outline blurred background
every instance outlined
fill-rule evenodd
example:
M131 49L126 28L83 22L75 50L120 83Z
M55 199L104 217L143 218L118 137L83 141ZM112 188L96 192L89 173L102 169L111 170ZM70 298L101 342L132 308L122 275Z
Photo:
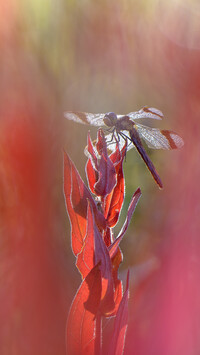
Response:
M132 0L111 1L73 0L31 0L27 1L8 0L0 3L1 20L0 25L0 194L0 355L46 355L65 354L65 325L70 304L81 281L79 274L75 267L70 242L70 228L63 197L63 169L62 160L63 148L68 152L85 181L84 167L86 160L83 151L85 147L88 127L64 120L63 111L70 110L93 112L107 112L126 113L137 110L146 105L159 108L165 115L163 122L155 122L155 126L173 130L183 137L186 146L178 151L148 151L165 185L162 191L156 186L140 157L133 151L128 152L124 166L126 179L126 198L120 222L115 231L116 236L126 216L127 207L131 197L138 186L142 188L142 196L131 224L121 246L125 258L120 270L123 277L129 267L131 271L131 280L129 310L129 324L124 354L149 355L195 355L200 354L200 221L200 187L200 2L193 0L146 1ZM91 129L91 134L95 138L96 130Z

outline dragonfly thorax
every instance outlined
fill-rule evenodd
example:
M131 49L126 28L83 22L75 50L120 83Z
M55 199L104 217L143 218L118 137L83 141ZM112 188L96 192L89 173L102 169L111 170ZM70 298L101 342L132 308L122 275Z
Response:
M117 119L117 115L113 112L112 112L105 114L105 115L103 119L104 124L108 127L112 127L116 125Z
M117 121L115 125L116 130L119 132L123 130L127 130L128 131L132 130L132 129L135 124L130 118L129 116L125 115L121 117L117 120Z

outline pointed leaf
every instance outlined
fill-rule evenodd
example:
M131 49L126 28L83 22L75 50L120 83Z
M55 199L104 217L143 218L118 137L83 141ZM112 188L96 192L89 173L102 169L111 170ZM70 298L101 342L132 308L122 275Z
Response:
M98 136L96 146L96 148L100 156L100 159L98 163L98 180L94 188L96 196L100 196L105 197L106 195L110 193L116 184L116 175L114 165L110 158L109 157L107 151L107 146L103 131L100 128L98 131Z
M88 154L92 161L92 165L93 163L94 169L96 169L97 171L98 159L99 158L97 150L95 149L90 136L90 132L88 132L88 143L87 150Z
M115 170L114 165L111 161L107 155L102 154L99 162L98 169L98 173L99 175L98 180L94 187L95 194L98 196L103 196L103 197L110 193L116 184L116 174Z
M99 263L100 263L100 267L102 279L102 284L101 305L101 312L103 313L111 310L114 306L114 288L112 274L112 266L110 258L109 252L99 231L95 223L94 218L93 212L90 205L88 207L88 220L91 220L91 223L93 227L94 233L94 261L95 265Z
M86 236L84 240L83 248L77 258L77 266L84 278L95 265L100 264L100 267L102 279L101 309L102 313L112 310L114 306L114 288L112 274L112 267L110 258L108 250L96 225L92 208L89 201L88 202L87 225L87 229Z
M92 140L91 142L90 132L88 132L88 140L87 151L86 149L87 154L86 154L89 158L87 163L86 166L86 177L87 175L88 184L92 193L94 194L95 193L94 189L94 185L95 185L98 179L98 154L93 145Z
M103 154L106 156L107 156L107 144L105 138L104 133L102 129L99 129L97 132L97 137L96 148L100 156Z
M105 228L105 220L101 212L97 208L96 204L91 195L89 191L82 180L79 174L74 165L66 153L64 153L64 192L67 210L68 212L71 225L71 236L72 248L75 255L77 255L81 250L83 246L83 241L85 236L87 223L86 219L87 213L87 200L89 199L93 208L95 212L95 219L97 224L100 229Z
M111 228L106 228L106 230L104 230L103 234L103 238L104 242L107 247L110 247L111 243L112 245L113 239L112 232Z
M132 197L127 213L127 217L121 230L118 236L114 242L109 249L110 257L112 258L116 252L119 245L126 231L127 230L131 220L131 218L138 202L141 195L141 191L140 188L138 188Z
M110 159L107 152L107 146L104 135L102 129L98 130L98 136L95 148L93 145L89 133L88 136L88 140L87 155L89 158L86 168L88 182L90 187L91 191L98 196L105 196L112 191L113 188L116 184L116 175L114 165Z
M126 152L127 144L126 142L122 150L120 151L118 145L116 150L110 157L114 164L117 177L117 182L114 188L109 195L107 195L104 201L104 215L107 221L108 226L110 227L114 227L118 221L121 210L123 204L125 191L125 184L123 170L123 162Z
M96 315L98 311L100 302L101 292L101 273L98 265L91 270L91 271L83 281L80 287L75 296L72 304L70 310L67 322L66 335L67 354L74 355L80 354L83 355L93 355L95 347L96 319Z
M118 308L122 298L122 281L117 278L119 277L116 277L114 280L114 307L106 312L104 314L105 317L110 317L108 318L115 316L118 310ZM117 276L117 274L115 275Z
M118 309L119 303L121 302L122 296L122 283L119 279L118 276L118 272L119 266L122 261L122 253L119 247L118 247L117 251L111 260L112 266L112 274L114 285L114 301L115 305L113 309L109 312L106 313L105 316L108 317L116 315L116 313ZM103 238L105 243L107 247L109 247L113 241L112 233L110 228L107 228L105 232L104 230L104 234Z
M92 193L95 194L95 192L94 187L98 179L98 172L95 170L91 160L92 159L88 159L88 160L86 164L86 174L89 187Z
M91 206L88 199L87 221L87 228L85 237L83 242L83 246L81 251L78 255L77 258L76 265L80 272L82 276L82 278L85 278L95 265L95 234L96 230L94 227L94 218L93 214L91 210Z
M123 258L122 253L119 247L118 248L111 260L112 264L112 273L114 285L114 298L115 306L113 310L109 313L106 314L106 316L115 316L117 311L122 298L122 283L120 279L119 281L118 274L118 270Z

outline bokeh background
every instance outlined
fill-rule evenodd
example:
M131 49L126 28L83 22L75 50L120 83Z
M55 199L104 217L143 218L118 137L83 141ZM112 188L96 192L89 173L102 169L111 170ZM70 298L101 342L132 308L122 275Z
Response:
M126 176L126 199L117 232L125 219L127 206L133 192L140 186L143 194L122 245L124 260L120 270L123 278L128 267L131 271L131 288L129 307L129 324L125 349L125 354L147 355L200 355L200 202L200 3L194 0L145 1L133 0L110 1L74 0L33 0L25 1L9 0L0 2L1 19L0 24L0 220L0 355L65 355L65 325L70 304L81 280L75 267L70 245L70 228L63 198L62 156L63 148L68 152L85 180L84 166L86 161L83 152L86 142L88 127L65 121L62 111L71 110L125 113L139 109L145 105L157 107L164 112L166 119L154 125L176 131L184 138L185 146L179 151L149 152L165 185L162 191L158 189L140 158L134 151L128 152L124 168ZM91 133L95 138L95 130L91 128Z

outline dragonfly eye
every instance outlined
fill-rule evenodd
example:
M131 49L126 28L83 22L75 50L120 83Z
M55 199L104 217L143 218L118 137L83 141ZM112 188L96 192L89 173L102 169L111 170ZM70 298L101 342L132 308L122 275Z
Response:
M114 126L117 120L117 115L113 112L112 112L105 114L105 115L103 120L105 125L109 127L110 127Z

